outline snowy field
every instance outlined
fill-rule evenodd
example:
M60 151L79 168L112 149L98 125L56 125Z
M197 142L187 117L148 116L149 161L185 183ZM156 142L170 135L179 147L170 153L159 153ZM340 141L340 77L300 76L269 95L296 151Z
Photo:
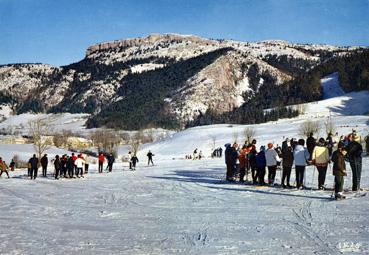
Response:
M317 191L317 173L313 166L307 167L305 179L306 190L286 190L276 187L259 187L248 184L225 183L225 166L223 158L213 159L208 157L215 138L215 146L224 148L224 144L236 140L243 143L244 125L215 125L192 128L172 135L166 139L142 146L138 155L139 161L137 171L130 171L125 163L116 163L112 173L97 174L96 165L92 165L90 172L84 179L68 179L54 180L51 174L47 177L30 180L25 176L26 169L19 169L11 173L11 179L0 177L0 254L196 254L369 254L369 196L355 197L348 192L349 200L335 201L331 200L332 191ZM342 94L332 85L335 75L323 81L323 85L330 81L329 88L335 96L326 95L326 99L309 105L304 115L291 119L250 126L255 129L258 147L269 142L280 144L284 138L299 138L298 129L301 123L309 119L320 121L322 129L318 137L325 136L324 124L330 115L340 134L349 134L354 128L363 136L368 134L369 117L365 115L369 110L369 92ZM0 144L0 154L8 163L14 153L26 159L34 153L31 145L14 145ZM363 159L362 188L369 188L369 157L365 155ZM195 148L200 149L207 158L200 160L184 160L185 155L192 153ZM150 149L154 154L155 166L147 167L146 154ZM345 179L345 191L351 190L351 169L347 163L348 175ZM333 175L328 168L326 186L330 189L333 185ZM64 150L53 148L48 152L52 158L56 154L65 154ZM127 154L128 147L119 148L119 156ZM79 131L84 127L71 120ZM277 172L276 183L280 183L281 174ZM9 119L2 127L13 125ZM361 103L347 104L345 100ZM293 184L295 175L293 170L291 178ZM316 116L315 111L320 111L322 115Z
M294 191L268 187L260 188L251 185L229 184L223 181L225 172L223 159L187 160L164 160L157 162L157 166L145 167L146 162L143 158L136 171L129 171L126 165L117 164L112 173L97 174L95 168L83 179L64 179L57 181L53 179L40 177L34 181L27 179L22 172L11 173L12 179L0 179L0 205L2 214L0 218L0 254L338 254L342 252L362 254L369 254L369 196L336 202L330 199L331 191L304 190ZM369 187L369 158L364 158L362 187ZM313 167L307 167L306 186L311 186ZM328 170L327 179L327 186L332 187L333 176ZM346 178L345 188L351 188L351 175ZM316 174L314 189L318 185ZM280 183L280 172L276 181Z

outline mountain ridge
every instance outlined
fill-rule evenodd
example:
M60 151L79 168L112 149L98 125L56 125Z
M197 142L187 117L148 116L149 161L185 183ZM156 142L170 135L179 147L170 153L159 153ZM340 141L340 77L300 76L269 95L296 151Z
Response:
M58 112L91 113L90 127L105 125L117 128L142 128L146 126L159 126L171 122L167 127L183 126L203 115L206 111L216 109L219 114L229 112L242 106L249 100L256 97L259 92L268 89L276 89L330 60L363 50L363 47L341 47L325 45L314 45L292 44L285 41L271 40L254 43L208 39L190 35L166 34L153 34L146 37L112 41L92 45L87 49L85 58L78 62L59 67L43 64L12 64L0 66L0 103L10 104L15 113L29 112ZM165 114L156 123L150 115L154 112L148 109L143 109L146 101L152 107L156 107ZM110 115L126 120L117 125L114 119L101 122L103 116L123 107L126 111ZM163 91L151 97L149 87L153 91ZM139 98L133 103L128 96ZM126 124L130 122L136 122L134 126ZM139 111L142 114L131 114ZM133 118L141 118L138 122ZM163 88L167 89L164 93Z

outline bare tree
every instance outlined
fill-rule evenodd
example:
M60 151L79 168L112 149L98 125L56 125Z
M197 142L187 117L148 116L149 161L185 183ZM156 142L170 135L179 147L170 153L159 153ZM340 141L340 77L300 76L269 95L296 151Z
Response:
M115 147L119 144L120 144L120 137L118 133L111 130L100 129L102 130L97 130L91 133L90 137L92 141L94 146L100 151L102 151L112 153L115 151Z
M233 132L232 137L233 135L233 142L236 143L238 142L239 135L238 132L234 131L236 132Z
M29 121L28 124L29 130L31 138L31 140L34 146L34 148L39 159L40 159L44 152L50 148L52 144L52 140L50 137L46 137L52 133L52 124L53 120L49 118L41 118L43 117Z
M130 141L131 151L133 155L136 155L138 151L141 144L142 139L143 135L143 134L141 130L137 132L132 136L131 137Z
M245 142L248 144L250 144L255 137L256 135L256 130L252 127L248 127L243 130L243 134L245 139Z
M213 135L209 135L210 141L210 145L213 152L215 150L217 138L216 135L215 135L211 134Z
M319 122L315 122L310 120L308 120L306 121L300 125L298 132L299 132L299 135L307 137L311 134L309 133L317 134L320 128L320 126Z
M324 124L327 136L330 134L334 134L336 131L336 127L332 119L330 118L328 118L326 122Z

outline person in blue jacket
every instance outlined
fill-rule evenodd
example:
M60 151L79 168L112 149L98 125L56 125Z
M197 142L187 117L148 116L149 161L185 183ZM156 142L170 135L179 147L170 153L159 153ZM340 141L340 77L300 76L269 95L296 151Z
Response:
M310 157L310 153L309 153L307 148L303 146L305 145L305 139L299 139L298 141L298 145L295 147L294 152L295 171L296 173L296 188L299 189L303 189L303 183L306 165L307 165Z

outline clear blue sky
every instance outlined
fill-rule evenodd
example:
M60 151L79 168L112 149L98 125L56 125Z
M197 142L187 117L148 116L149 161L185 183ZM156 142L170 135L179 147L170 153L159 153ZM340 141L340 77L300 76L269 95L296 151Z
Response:
M146 36L151 33L171 33L192 34L210 38L233 39L243 41L254 41L270 39L279 39L302 43L323 43L337 45L354 45L369 46L369 0L119 0L0 0L0 64L13 63L39 62L55 65L63 65L78 61L83 58L87 47L100 42L112 40Z

